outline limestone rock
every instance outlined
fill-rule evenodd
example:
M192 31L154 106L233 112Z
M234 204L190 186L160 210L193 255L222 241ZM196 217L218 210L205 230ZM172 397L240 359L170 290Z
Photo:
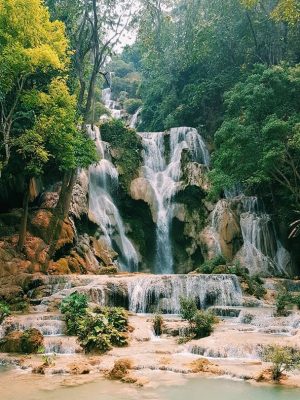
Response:
M153 189L146 179L142 177L141 177L134 179L131 183L130 187L130 191L131 197L135 200L141 200L148 204L150 208L152 213L153 221L155 222L157 217L156 215L157 211L157 207L155 197L155 193L154 195Z

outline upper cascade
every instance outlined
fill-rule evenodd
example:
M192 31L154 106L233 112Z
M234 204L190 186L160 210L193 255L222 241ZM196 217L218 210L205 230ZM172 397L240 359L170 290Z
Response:
M147 182L151 189L152 195L152 202L151 207L154 221L156 222L156 249L155 272L159 274L169 274L174 272L173 263L173 256L170 233L174 210L173 197L181 187L181 180L183 172L182 167L182 156L184 151L188 152L191 161L203 164L209 166L209 154L202 138L195 128L181 127L179 128L173 128L168 132L147 132L139 133L142 140L144 164L141 171L141 175Z

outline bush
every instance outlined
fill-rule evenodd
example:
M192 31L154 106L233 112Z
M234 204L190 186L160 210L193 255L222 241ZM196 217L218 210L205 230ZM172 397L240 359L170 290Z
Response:
M292 297L290 293L284 288L280 288L277 294L276 295L275 301L276 309L276 314L279 316L286 316L287 314L287 307L292 301Z
M254 315L248 312L248 313L243 314L241 318L241 323L247 324L251 324L252 320L253 322L254 316Z
M153 327L155 335L160 336L162 334L162 330L164 321L162 316L160 314L156 314L153 319Z
M128 345L126 330L127 332L128 320L127 314L124 309L118 308L98 307L92 312L88 312L81 318L79 320L78 338L81 345L87 353L92 352L98 352L103 353L109 350L114 346L120 347Z
M213 331L213 324L217 322L218 320L215 315L210 312L202 310L198 310L194 299L190 298L186 298L180 297L180 307L181 307L180 311L181 317L189 322L190 326L190 330L192 335L189 339L193 337L198 338L209 336Z
M124 106L127 113L132 115L141 107L142 103L143 102L139 99L128 99L124 101Z
M88 299L86 295L78 293L79 292L74 292L63 300L60 307L61 312L65 315L65 319L67 327L67 335L77 335L79 328L79 321L86 313L88 305Z
M226 265L226 259L221 255L219 255L210 260L204 262L197 270L197 272L205 274L219 273L217 271L217 267L224 266ZM221 273L225 273L223 271L223 269ZM213 270L216 269L216 272Z
M201 310L198 310L195 315L193 319L193 331L195 335L195 338L202 338L210 335L213 331L213 324L217 322L217 318L210 312L205 311Z
M192 298L188 298L180 297L180 314L183 319L189 321L190 323L193 319L197 311L197 307L194 299Z
M286 346L284 347L276 345L271 345L265 347L263 351L263 360L267 362L271 362L272 364L271 371L272 379L277 382L281 379L283 372L293 370L300 367L300 351L294 348Z
M2 302L0 302L0 325L6 317L10 315L11 311L10 313L10 308L6 303Z

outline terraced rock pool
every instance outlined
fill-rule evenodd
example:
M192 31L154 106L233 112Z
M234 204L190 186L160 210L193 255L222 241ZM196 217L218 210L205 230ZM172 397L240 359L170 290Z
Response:
M214 379L192 378L186 379L174 374L169 381L163 378L164 384L160 385L156 384L149 387L139 388L132 385L100 379L89 382L85 381L80 377L67 378L59 377L46 377L36 376L25 373L19 373L1 368L0 371L0 400L125 400L181 400L186 398L190 400L197 400L201 399L210 400L217 400L221 398L223 400L299 400L300 396L300 389L295 389L285 388L281 386L255 386L245 382L220 379Z

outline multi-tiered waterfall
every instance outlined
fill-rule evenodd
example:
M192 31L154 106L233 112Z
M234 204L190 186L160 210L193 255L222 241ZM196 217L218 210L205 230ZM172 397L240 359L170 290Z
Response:
M110 158L106 143L101 140L99 128L95 126L89 128L89 134L96 144L97 150L100 157L100 162L95 166L90 167L89 172L89 214L91 219L98 224L101 230L101 234L98 240L103 241L108 246L114 249L118 252L120 260L120 264L123 270L132 271L136 271L138 266L138 257L133 245L126 235L124 226L118 209L114 202L113 197L114 193L118 186L118 173Z
M155 272L168 274L173 272L173 259L170 233L174 209L173 198L181 186L182 168L182 155L184 151L187 151L191 160L192 161L207 165L209 164L209 154L203 141L196 129L192 128L183 127L181 128L173 128L167 134L163 132L148 132L140 133L142 140L144 165L142 168L142 174L150 186L153 195L151 207L154 220L156 224L156 249ZM169 138L168 152L164 143Z

